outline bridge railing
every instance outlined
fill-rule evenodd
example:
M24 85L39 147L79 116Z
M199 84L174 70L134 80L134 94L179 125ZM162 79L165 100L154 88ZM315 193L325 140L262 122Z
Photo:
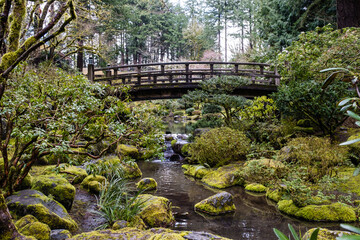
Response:
M221 75L238 76L242 76L247 77L251 80L253 84L274 85L279 85L280 81L280 77L275 67L271 66L270 64L258 63L223 62L222 62L172 62L168 63L159 63L141 64L129 65L111 66L100 68L94 68L94 65L90 64L88 66L88 77L91 82L107 82L111 85L127 84L135 86L144 86L166 84L175 84L173 83L186 84L197 83L212 77Z

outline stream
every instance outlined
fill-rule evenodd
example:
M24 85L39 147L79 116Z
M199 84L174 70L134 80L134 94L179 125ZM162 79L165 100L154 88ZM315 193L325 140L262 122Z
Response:
M199 181L184 175L180 165L185 164L181 161L170 161L169 157L173 154L170 142L166 142L167 148L165 155L165 160L144 161L138 162L140 168L144 177L152 177L158 182L158 190L153 194L167 198L172 202L176 223L173 229L180 230L188 230L205 231L225 237L233 239L277 239L272 228L276 228L289 235L288 224L290 223L299 232L305 233L309 229L315 227L326 227L332 229L338 229L340 224L336 223L332 224L302 222L282 215L276 208L274 203L267 199L264 194L260 195L247 193L243 188L239 186L223 189L233 195L236 208L235 214L215 217L211 217L198 214L194 210L194 205L202 200L223 190L215 189L206 186ZM178 135L172 134L176 137Z

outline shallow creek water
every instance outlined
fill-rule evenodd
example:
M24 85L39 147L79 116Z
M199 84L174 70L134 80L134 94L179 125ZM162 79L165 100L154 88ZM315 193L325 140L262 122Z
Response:
M138 163L144 177L151 177L157 180L158 188L154 194L168 198L174 207L173 212L175 213L176 223L174 229L179 230L193 230L209 232L233 239L270 239L277 239L273 232L273 228L277 228L289 235L288 223L292 224L296 230L300 230L304 234L309 228L318 227L339 228L339 224L306 223L285 216L279 213L274 204L263 195L256 195L248 193L241 187L231 187L224 190L230 193L234 196L234 201L236 208L236 212L230 215L215 217L204 216L199 214L194 211L194 205L198 202L223 190L213 189L206 186L199 181L184 175L180 165L184 164L180 161L171 161L167 158L172 155L172 151L170 143L166 143L168 147L165 153L166 160L145 161Z

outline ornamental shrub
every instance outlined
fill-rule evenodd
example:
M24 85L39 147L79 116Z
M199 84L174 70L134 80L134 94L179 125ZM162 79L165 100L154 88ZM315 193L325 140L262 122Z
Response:
M243 132L226 127L222 127L220 128L216 128L204 133L198 138L195 139L195 142L190 145L189 150L192 160L198 161L201 164L211 167L218 167L230 163L230 162L244 159L250 148L250 141Z
M202 113L203 115L213 113L220 113L222 110L221 106L215 104L205 103L202 109Z
M313 136L311 137L301 137L293 139L282 149L278 155L278 160L285 161L293 164L302 168L303 173L307 179L315 182L319 180L326 175L331 176L335 172L337 167L345 163L347 156L347 148L336 144L331 144L330 139L326 138L321 138Z

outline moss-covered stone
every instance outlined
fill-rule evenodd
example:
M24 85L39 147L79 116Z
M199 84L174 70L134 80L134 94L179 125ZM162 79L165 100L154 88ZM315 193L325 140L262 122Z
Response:
M272 189L268 188L266 192L266 197L276 202L279 202L281 200L284 193L282 190L278 189Z
M224 166L212 171L207 174L202 178L202 182L212 187L219 188L221 189L224 188L236 185L239 181L242 176L241 172L242 164L238 163L240 164L232 164Z
M68 240L101 240L99 239L116 240L120 239L127 240L135 239L144 240L182 240L180 239L195 240L230 240L210 233L203 232L189 231L179 231L161 228L155 228L147 230L143 230L135 228L126 227L119 230L109 230L111 229L83 233L72 237Z
M86 171L86 170L83 169L79 167L73 166L67 166L63 164L59 166L60 170L59 170L58 174L65 178L72 184L78 184L82 182L88 175ZM55 165L45 169L44 174L54 174L55 166Z
M185 156L189 156L189 149L190 145L191 144L187 143L183 145L181 149L181 155Z
M74 186L69 183L66 179L58 175L53 174L51 175L43 175L35 177L34 178L32 186L32 189L38 190L46 195L51 195L55 200L59 202L68 210L70 210L75 197L75 194L76 190Z
M138 201L142 202L142 208L138 215L144 222L148 227L166 227L173 226L175 220L171 208L171 202L167 199L163 197L154 196L149 194L143 194L138 196Z
M67 229L71 231L75 231L77 229L77 225L73 219L69 215L64 207L60 204L54 200L49 198L42 193L38 191L34 190L22 190L11 196L6 199L9 210L16 214L18 216L32 215L37 218L41 222L47 224L51 229L55 229L62 228Z
M354 235L356 234L344 231L331 230L323 228L320 228L318 233L317 240L335 240L339 237L346 235ZM311 228L313 229L308 230L303 237L304 240L306 239L310 239L311 234L315 231L316 228ZM360 235L359 236L360 238Z
M354 208L345 204L341 203L335 203L328 205L310 205L300 208L295 205L292 200L283 200L278 202L278 209L282 212L286 213L288 215L307 220L312 221L319 221L348 222L352 222L357 220L356 214Z
M129 226L127 225L129 225L127 221L123 220L118 220L120 221L116 221L112 226L113 231L114 230L118 230L124 228Z
M193 165L186 164L182 165L182 166L185 175L191 176L195 178L201 179L206 175L211 172L211 169L205 167L201 165Z
M101 191L102 185L105 184L106 178L102 176L98 175L95 175L95 176L91 174L84 179L81 184L82 187L92 193L97 194Z
M138 178L142 176L142 173L136 162L131 162L133 161L128 162L124 162L122 161L117 157L110 157L98 163L101 164L109 166L110 166L113 168L117 168L123 172L123 177L127 179L133 179ZM104 172L100 174L106 176L106 174L108 173Z
M134 159L138 159L139 157L139 150L134 146L122 144L120 144L117 146L116 153L120 156L118 157L123 157L128 156Z
M253 192L261 193L265 193L267 189L267 187L263 186L265 185L254 183L250 184L248 184L245 188L245 190Z
M236 208L233 202L233 198L231 194L226 192L222 192L203 200L195 205L195 210L198 211L206 213L210 215L217 215L224 214L232 212L234 212Z
M155 179L151 178L143 178L145 179L141 179L136 185L137 185L137 189L146 191L155 190L157 189L157 181L156 183Z
M68 230L62 229L55 229L51 231L50 235L50 239L53 240L64 240L72 237L72 235Z
M347 168L341 170L343 171L339 172L339 178L340 176L343 180L336 186L338 190L344 193L350 194L353 193L359 196L360 196L360 183L359 185L360 179L360 175L354 176L353 175L355 168Z
M39 240L49 240L50 238L50 234L51 230L49 226L45 224L38 221L34 216L30 215L26 215L16 222L15 225L21 234L22 234L26 236L32 236Z

